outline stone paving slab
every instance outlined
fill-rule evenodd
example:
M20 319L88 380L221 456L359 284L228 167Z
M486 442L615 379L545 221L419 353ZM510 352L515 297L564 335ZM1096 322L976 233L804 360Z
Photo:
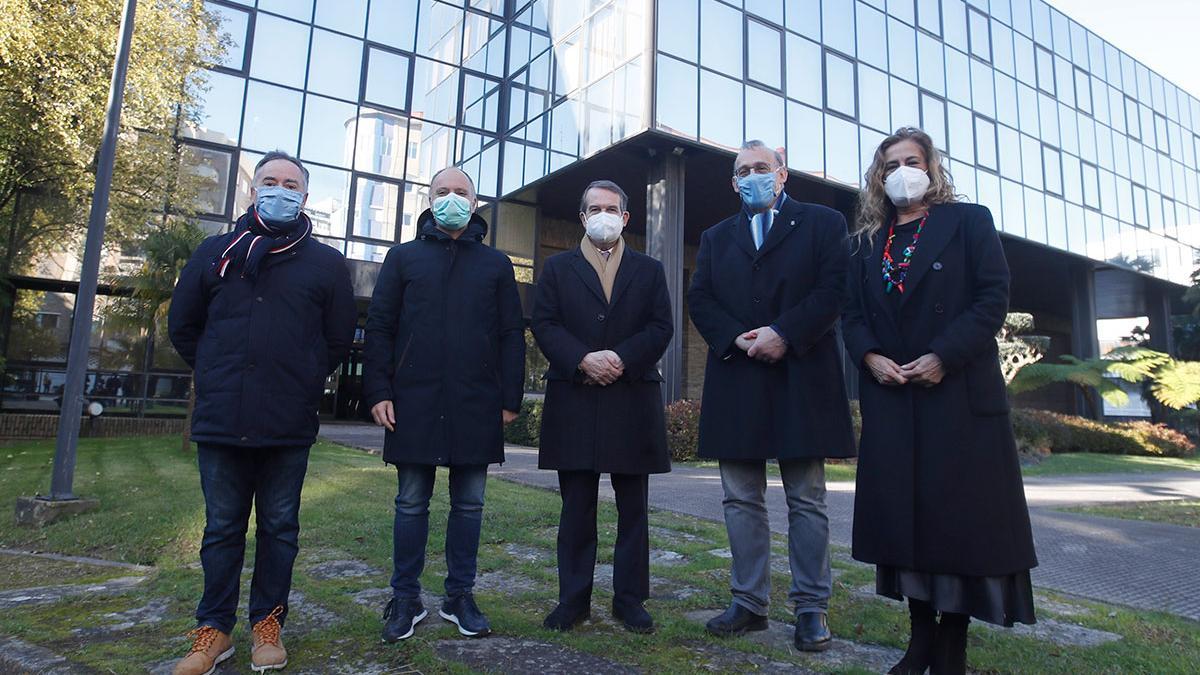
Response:
M16 607L56 603L71 598L91 596L109 596L129 592L145 582L149 578L144 576L131 576L118 578L96 583L80 584L69 584L28 588L0 592L0 609L8 609Z
M324 580L372 576L378 576L385 574L380 570L362 561L353 559L327 560L313 565L306 568L307 575L315 579Z
M165 598L158 598L151 600L145 604L128 610L105 613L100 618L100 625L72 629L73 634L83 637L106 637L116 632L158 624L172 617L172 605L170 600Z
M697 672L737 673L750 671L772 675L816 675L817 671L813 671L790 662L777 660L766 656L697 641L689 641L683 646L695 655L690 664Z
M746 633L742 638L770 648L785 649L806 663L816 664L823 668L843 669L858 668L877 673L884 673L904 655L901 650L879 645L849 641L834 637L832 648L824 652L799 652L793 648L794 626L771 619L767 630ZM725 608L691 611L684 617L702 626L710 619L720 613Z
M29 551L5 548L0 548L0 555L16 556L37 558L92 566L117 568L140 572L147 572L152 571L154 567L136 564L90 557L65 555L47 552Z
M638 669L604 658L558 645L534 640L501 636L493 636L480 640L443 640L433 644L433 651L440 658L462 664L476 671L526 675L532 673L585 673L589 675L624 675L641 673Z
M1121 635L1109 632L1060 621L1052 618L1039 618L1037 623L1033 625L1017 624L1010 629L978 621L972 623L990 631L1010 631L1014 635L1033 638L1061 646L1091 648L1123 639Z
M0 673L36 673L40 675L87 675L96 671L72 663L66 658L47 649L12 637L0 637Z

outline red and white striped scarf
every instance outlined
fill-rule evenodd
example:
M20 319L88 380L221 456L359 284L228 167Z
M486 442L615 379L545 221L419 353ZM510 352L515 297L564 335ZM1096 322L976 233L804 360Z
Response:
M260 264L266 256L285 253L294 249L312 233L312 223L308 216L302 212L297 220L293 223L271 225L262 220L254 207L250 207L248 214L250 218L247 227L237 229L224 236L220 254L214 261L214 268L219 277L224 278L230 266L241 261L241 278L256 276Z

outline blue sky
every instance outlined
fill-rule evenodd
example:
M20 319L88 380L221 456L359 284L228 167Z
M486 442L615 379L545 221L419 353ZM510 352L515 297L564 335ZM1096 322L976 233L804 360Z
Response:
M1047 0L1050 4L1198 98L1200 98L1200 37L1196 34L1200 23L1200 0Z

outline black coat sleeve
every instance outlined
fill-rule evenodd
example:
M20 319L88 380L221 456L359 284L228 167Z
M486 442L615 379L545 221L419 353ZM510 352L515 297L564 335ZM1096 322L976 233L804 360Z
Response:
M563 323L563 307L558 276L558 260L549 260L546 264L536 286L531 326L536 341L549 362L552 371L562 377L573 378L581 361L590 351L585 343L570 332Z
M502 409L512 412L520 411L524 393L525 363L525 351L524 322L520 298L511 261L505 256L504 263L504 270L497 288L496 305L498 309L499 329Z
M661 263L654 259L654 289L651 297L646 300L652 303L651 318L641 330L622 341L613 348L624 364L626 377L630 379L641 379L650 369L654 368L668 346L674 332L671 304L664 269Z
M173 292L168 313L168 331L169 337L176 351L189 366L195 369L197 348L207 320L209 296L204 280L204 275L211 263L211 253L205 242L198 247L182 270Z
M369 307L365 331L363 379L363 398L369 409L381 401L392 400L391 380L395 369L395 347L396 333L401 313L405 288L401 266L399 247L393 247L388 253L378 275Z
M995 336L1002 326L1008 309L1010 274L1000 239L995 229L990 211L980 205L975 212L976 216L962 223L972 267L971 303L967 310L953 319L940 336L930 341L929 350L940 358L948 372L960 371L972 358L993 346Z
M796 353L802 353L835 326L846 302L846 290L848 259L847 226L843 216L837 214L823 223L820 239L815 285L799 303L781 313L773 323L789 343L789 348Z
M858 254L851 257L847 282L849 291L847 303L842 315L842 336L847 351L855 364L861 368L865 356L872 351L883 352L867 320L865 304L866 291L863 280L863 255L856 249ZM866 240L861 240L855 243L856 246L870 246Z
M735 340L750 329L729 313L716 297L713 287L711 230L707 230L702 236L688 295L689 314L693 323L712 351L722 358L728 357L734 347Z
M329 373L334 372L348 356L353 340L358 314L348 267L344 258L339 255L333 270L333 286L327 298L323 313L323 329L327 352L327 365Z

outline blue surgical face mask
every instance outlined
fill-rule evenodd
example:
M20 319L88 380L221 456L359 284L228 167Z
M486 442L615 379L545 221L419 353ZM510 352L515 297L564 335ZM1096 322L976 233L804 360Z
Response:
M746 176L738 178L738 191L745 205L750 209L756 211L763 210L772 204L775 199L775 188L776 172L772 171L768 173L751 173Z
M304 198L303 193L276 185L271 186L260 186L256 188L256 195L255 208L260 218L267 222L280 224L293 222L298 218Z
M434 219L443 229L454 231L464 228L469 222L472 212L471 202L464 197L455 193L448 194L434 199L431 205Z

